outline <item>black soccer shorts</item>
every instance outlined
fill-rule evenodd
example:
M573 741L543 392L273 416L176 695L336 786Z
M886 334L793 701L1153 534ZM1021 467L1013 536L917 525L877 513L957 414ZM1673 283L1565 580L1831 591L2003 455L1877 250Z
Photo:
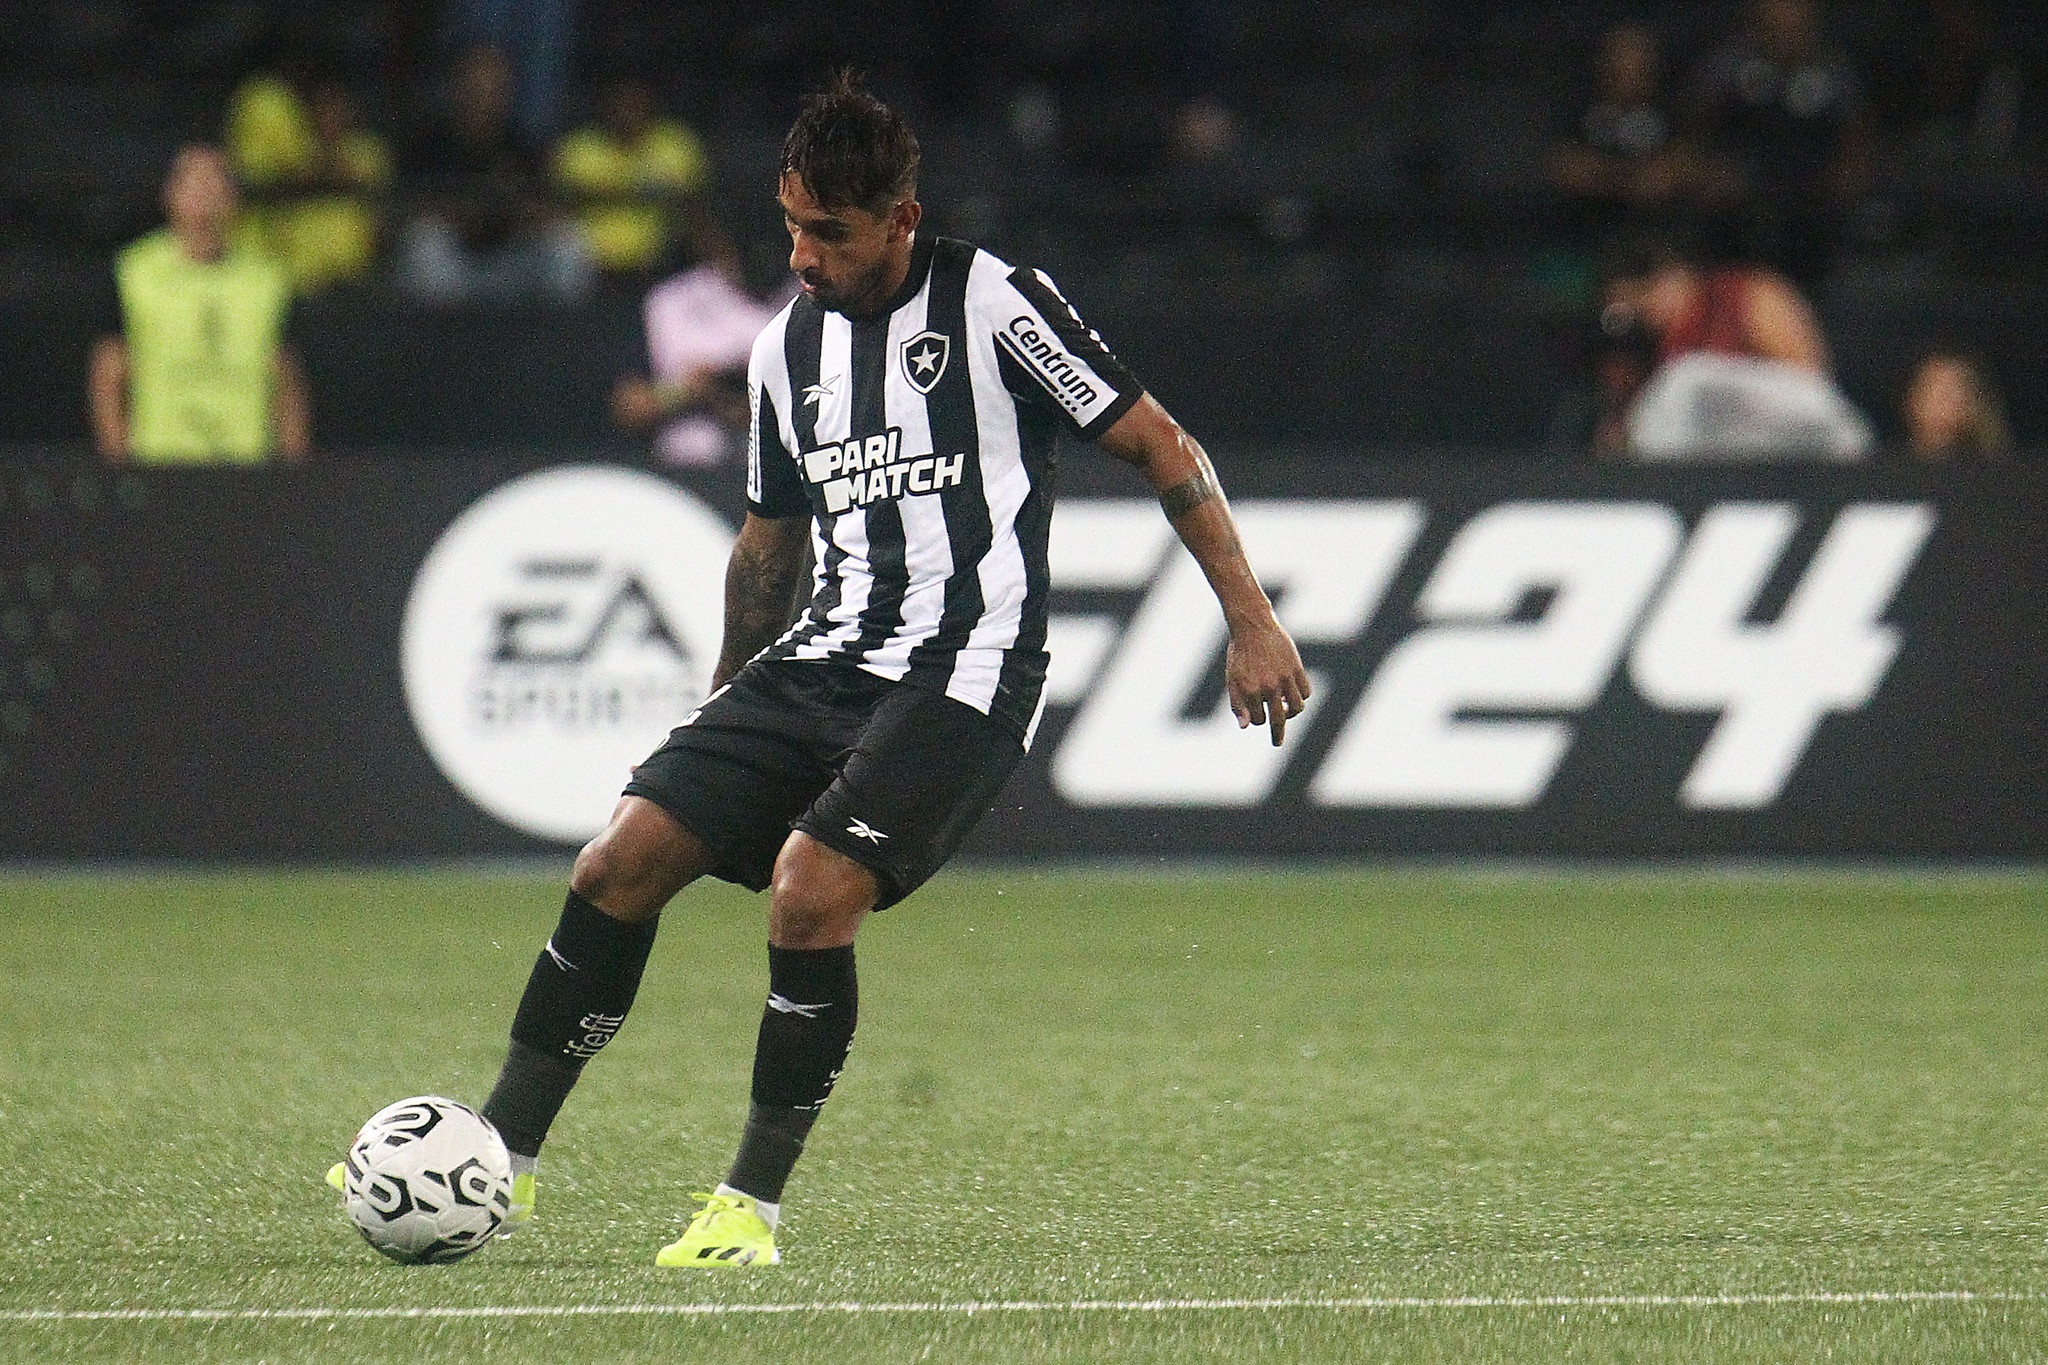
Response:
M767 660L750 664L712 696L636 769L624 792L656 803L710 846L721 860L713 875L758 891L768 887L777 855L792 829L802 831L873 871L881 888L877 910L901 900L933 875L983 816L1023 755L1022 738L1011 727L938 692L886 680L846 663Z

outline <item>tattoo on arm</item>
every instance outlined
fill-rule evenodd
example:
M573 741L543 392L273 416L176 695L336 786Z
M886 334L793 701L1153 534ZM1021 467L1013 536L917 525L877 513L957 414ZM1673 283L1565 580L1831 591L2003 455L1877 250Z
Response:
M713 682L719 686L777 638L794 618L803 558L801 540L763 546L748 545L743 539L736 547L728 567L725 589L726 624L724 641Z
M1159 500L1163 510L1170 521L1219 496L1221 491L1213 472L1205 462L1195 472L1179 483L1160 492Z

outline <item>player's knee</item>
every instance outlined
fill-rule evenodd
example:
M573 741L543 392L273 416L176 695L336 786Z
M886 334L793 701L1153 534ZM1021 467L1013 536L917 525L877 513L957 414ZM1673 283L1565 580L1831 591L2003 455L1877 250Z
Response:
M601 833L583 846L574 862L570 881L571 887L578 895L594 903L598 902L606 890L614 885L616 876L614 858L605 834Z
M803 834L797 834L786 844L776 863L771 888L770 939L778 948L835 948L852 942L862 921L880 894L875 876L869 869Z
M582 848L574 862L570 883L575 893L616 918L628 923L641 923L653 918L686 878L682 870L668 865L666 860L655 856L644 839L636 839L616 821Z
M770 922L770 942L778 948L811 949L838 947L852 943L868 906L852 901L818 897L800 882L785 892L780 883L771 905Z
M570 881L571 889L579 896L619 919L636 922L647 917L635 893L635 883L639 880L620 855L607 830L586 844L575 859Z

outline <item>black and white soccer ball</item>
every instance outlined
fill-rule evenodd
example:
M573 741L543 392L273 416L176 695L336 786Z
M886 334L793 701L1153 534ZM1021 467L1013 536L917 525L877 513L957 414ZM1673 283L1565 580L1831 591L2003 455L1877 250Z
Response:
M494 1127L474 1109L440 1096L423 1096L401 1100L377 1112L362 1127L346 1154L344 1192L348 1216L370 1245L387 1257L407 1264L446 1263L461 1259L487 1243L501 1228L510 1212L513 1180L508 1151Z

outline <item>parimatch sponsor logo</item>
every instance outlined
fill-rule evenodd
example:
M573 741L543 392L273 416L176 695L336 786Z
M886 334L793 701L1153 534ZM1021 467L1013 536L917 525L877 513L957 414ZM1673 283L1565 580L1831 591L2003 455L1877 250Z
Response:
M1785 502L1727 502L1708 507L1689 527L1676 509L1656 502L1512 501L1484 509L1458 527L1409 602L1389 602L1429 518L1418 501L1243 502L1236 511L1249 558L1303 647L1352 645L1383 612L1403 609L1414 624L1359 678L1317 676L1307 715L1289 728L1286 748L1246 744L1214 682L1225 633L1198 565L1171 547L1170 532L1151 503L1104 501L1063 504L1055 520L1052 571L1056 590L1144 589L1128 622L1097 613L1054 615L1049 701L1078 707L1051 760L1054 783L1062 798L1081 806L1255 806L1271 797L1291 763L1306 762L1305 799L1323 807L1521 809L1542 801L1579 734L1580 718L1619 684L1657 712L1710 715L1713 723L1681 783L1664 797L1687 811L1758 810L1778 802L1823 723L1869 705L1905 642L1885 614L1936 525L1934 509L1923 503L1853 503L1828 514L1803 562L1787 562L1808 512ZM1767 620L1756 609L1773 583L1788 590ZM1322 714L1332 697L1347 698L1344 714Z
M884 432L818 447L803 453L801 462L807 481L820 486L828 513L836 515L877 502L935 493L963 484L966 459L965 452L943 457L928 453L906 458L902 455L902 428L892 426Z

